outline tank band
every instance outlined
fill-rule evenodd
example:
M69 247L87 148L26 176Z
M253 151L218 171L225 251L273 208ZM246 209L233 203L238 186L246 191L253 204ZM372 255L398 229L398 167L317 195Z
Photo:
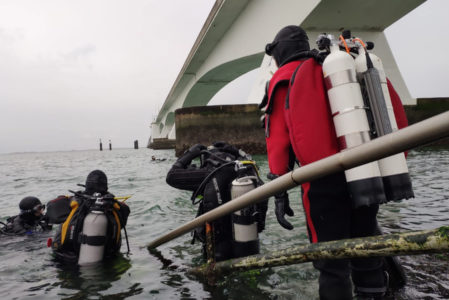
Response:
M88 236L83 234L79 236L80 242L81 244L85 244L93 246L101 246L105 244L106 238L105 236Z
M343 114L357 110L362 109L362 110L366 110L369 108L365 106L355 106L353 107L346 108L340 111L338 111L332 114L332 117L334 117L338 115Z
M342 150L358 146L369 141L370 141L370 136L368 131L364 131L362 132L357 132L338 137L337 140L340 150Z
M234 224L245 225L251 225L255 223L256 221L254 216L246 216L242 215L232 214L232 221Z
M355 83L359 82L357 80L355 71L351 69L347 69L342 71L327 75L324 79L325 83L326 89L329 90L337 86L350 83Z
M373 294L382 294L386 292L387 290L387 286L379 287L361 287L357 286L355 287L355 291L356 293Z

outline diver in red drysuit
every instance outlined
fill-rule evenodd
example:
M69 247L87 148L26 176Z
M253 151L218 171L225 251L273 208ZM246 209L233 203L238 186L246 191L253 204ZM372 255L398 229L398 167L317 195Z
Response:
M291 168L291 147L300 165L305 165L338 152L337 140L328 102L320 61L321 57L315 52L309 50L307 34L299 26L287 26L278 33L273 42L267 45L266 54L272 55L279 68L270 81L266 97L267 103L265 123L268 160L271 174L282 175ZM374 205L353 209L344 174L340 172L302 185L303 204L306 217L309 238L312 243L358 237L370 236L376 234L378 205ZM320 271L319 286L320 299L352 299L352 286L350 278L351 273L357 299L382 299L387 287L387 280L383 270L382 258L366 258L368 259L323 260L314 262L314 266ZM294 227L285 219L285 215L293 215L286 193L276 196L276 214L278 221L284 228L291 229ZM404 110L397 94L389 82L389 88L399 129L407 124ZM292 74L291 80L287 74Z
M266 50L267 54L272 55L279 69L275 73L267 86L266 94L259 108L265 107L265 117L264 122L268 159L270 170L269 179L273 179L284 174L293 169L295 158L289 136L289 133L284 114L285 99L288 93L289 81L299 64L303 62L306 57L310 57L309 52L310 49L306 33L301 30L297 30L298 26L290 26L277 35L273 43L267 45ZM283 192L275 195L275 211L278 222L285 228L290 230L294 228L285 218L285 214L292 216L294 214L289 204L289 200L287 192Z

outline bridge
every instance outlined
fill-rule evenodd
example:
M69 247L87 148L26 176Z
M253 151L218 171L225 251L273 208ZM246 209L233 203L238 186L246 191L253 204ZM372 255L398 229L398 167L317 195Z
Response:
M286 25L298 24L307 31L312 49L317 35L324 32L337 34L344 29L350 29L354 35L375 43L375 53L383 60L385 71L397 90L404 104L414 105L417 100L412 98L401 75L384 33L386 28L424 2L426 0L338 0L284 0L280 1L264 0L217 0L214 5L184 64L155 120L151 125L152 133L150 140L160 138L172 140L176 139L174 111L179 108L194 106L205 106L220 89L238 77L259 67L259 73L248 99L248 103L258 103L262 98L266 82L276 69L273 60L263 52L266 44L271 41L279 30Z

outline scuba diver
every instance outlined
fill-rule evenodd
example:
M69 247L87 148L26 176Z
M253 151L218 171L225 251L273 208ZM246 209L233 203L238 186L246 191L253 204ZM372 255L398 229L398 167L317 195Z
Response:
M117 201L114 195L108 192L108 185L107 178L104 172L100 170L94 170L87 175L85 185L79 185L85 187L84 191L70 192L74 194L73 196L60 196L48 203L47 214L50 221L54 224L61 224L51 244L53 251L57 258L68 263L76 263L83 265L98 262L106 258L112 257L118 253L121 247L121 229L124 229L127 244L129 253L129 246L126 231L126 224L130 209L125 203Z
M10 217L6 220L6 224L2 223L4 227L0 229L0 233L12 235L16 235L33 234L34 232L51 230L52 228L48 221L48 217L44 213L45 207L37 197L29 196L22 199L19 204L20 211L19 215L14 216Z
M199 204L197 216L206 213L223 204L258 186L263 184L258 173L258 169L250 155L224 142L216 142L207 148L203 145L197 144L186 151L174 164L167 174L166 181L172 187L193 192L191 199L193 204ZM263 201L218 219L194 230L192 244L197 239L203 243L203 255L208 259L219 261L237 257L241 257L259 253L259 245L258 234L264 230L267 207L267 201ZM207 242L208 232L212 232L214 242ZM200 157L200 165L193 164L191 160ZM208 250L207 244L213 245L213 252Z
M272 179L285 174L292 168L292 160L296 159L301 166L317 161L352 146L354 141L367 140L374 131L358 134L358 128L366 128L352 120L347 124L336 124L335 119L342 120L354 111L366 119L367 115L363 102L359 105L331 112L330 98L335 95L337 89L348 84L356 85L356 74L344 69L341 74L332 74L339 66L339 59L345 55L346 66L355 62L354 58L335 47L331 51L321 52L315 49L310 51L307 34L300 26L286 26L278 32L273 41L266 46L266 54L272 56L279 69L273 75L267 86L267 92L260 106L265 108L265 128L268 160ZM397 175L395 180L388 182L379 177L370 181L362 177L350 182L354 177L345 176L346 172L341 172L302 184L302 201L305 213L309 238L311 243L370 236L380 234L376 218L380 203L412 197L411 185L407 173ZM385 272L385 260L380 257L359 259L327 260L314 261L313 266L320 271L319 284L320 299L352 299L352 283L357 299L382 299L388 287L388 276ZM276 216L281 226L290 230L294 227L285 219L285 215L293 216L286 193L275 196ZM385 79L385 85L391 97L393 116L397 121L397 127L401 128L407 126L407 122L402 104L390 82ZM351 127L356 134L350 136L340 135L336 136L336 129ZM384 191L383 184L398 184L398 186ZM328 78L324 79L323 72L328 61L329 65ZM345 91L360 91L360 87L351 86ZM348 96L336 104L347 103L350 97ZM325 60L335 53L332 60ZM399 159L405 160L401 152ZM351 39L342 36L341 40Z
M164 161L167 159L165 158L161 158L163 159L157 158L153 155L152 157L151 155L151 160L154 161Z

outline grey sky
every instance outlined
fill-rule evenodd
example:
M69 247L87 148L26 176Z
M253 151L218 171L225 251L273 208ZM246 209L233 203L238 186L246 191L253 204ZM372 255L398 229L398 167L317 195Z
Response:
M76 0L0 0L0 152L69 150L95 148L100 137L105 142L111 138L114 147L131 147L134 139L138 139L141 146L145 146L150 134L149 125L164 101L215 0L171 0L163 1L141 0ZM446 56L449 2L443 0L430 0L386 30L386 34L412 96L417 97L449 96L446 71L449 67L449 60ZM255 76L253 71L232 83L217 94L212 103L226 103L244 102L249 93L249 88Z

